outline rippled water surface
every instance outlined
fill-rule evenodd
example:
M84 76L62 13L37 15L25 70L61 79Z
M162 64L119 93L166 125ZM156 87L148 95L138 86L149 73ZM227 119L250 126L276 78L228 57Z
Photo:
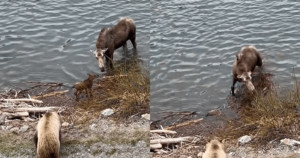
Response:
M158 112L165 111L197 111L200 117L204 115L210 110L227 105L226 99L229 94L232 81L232 65L235 59L235 55L243 46L250 45L255 45L262 55L264 64L264 69L276 75L276 82L279 84L289 84L293 83L291 75L295 66L296 77L300 78L300 8L300 2L287 0L282 1L262 0L247 1L243 0L226 0L218 1L212 0L192 1L178 0L162 1L150 0L151 22L150 34L151 52L150 62L151 76L151 119L156 120L162 116Z
M134 19L137 29L137 43L138 55L145 63L149 63L150 53L149 46L150 36L149 32L150 28L150 4L149 0L130 1L112 0L105 1L93 0L63 0L41 1L13 1L7 0L0 2L0 84L1 90L5 89L22 82L31 81L54 82L62 82L71 85L86 78L88 72L94 72L100 74L97 61L91 51L96 49L95 44L100 31L104 27L112 27L118 22L120 17L129 17ZM119 60L125 57L122 47L114 52L114 59ZM129 56L133 51L132 43L128 41Z

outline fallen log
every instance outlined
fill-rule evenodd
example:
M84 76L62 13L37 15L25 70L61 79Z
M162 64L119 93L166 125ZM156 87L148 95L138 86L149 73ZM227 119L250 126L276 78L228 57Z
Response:
M59 91L46 94L42 95L33 96L32 98L35 99L46 97L56 96L57 95L61 95L66 93L70 90L65 90L63 91Z
M7 112L12 113L21 112L36 113L45 113L49 111L56 111L60 108L58 107L39 107L23 108L14 108L4 107L0 107L0 110L3 112Z
M150 130L150 133L159 133L172 134L176 134L177 132L176 131L166 130Z
M24 99L1 99L0 101L11 102L25 102L40 103L44 103L40 100L32 99L22 98Z
M169 144L178 143L182 142L189 141L189 138L191 137L180 137L178 138L170 138L158 139L150 140L150 144Z
M153 149L158 149L162 148L162 144L151 144L150 147L150 149L155 150Z
M187 125L191 125L192 124L197 123L203 120L202 118L200 119L194 120L185 122L175 125L170 126L165 128L166 130L170 130L175 128L182 127Z
M11 119L16 118L28 117L29 115L29 113L28 112L24 112L10 113L4 112L6 113L2 113L7 116L7 118Z

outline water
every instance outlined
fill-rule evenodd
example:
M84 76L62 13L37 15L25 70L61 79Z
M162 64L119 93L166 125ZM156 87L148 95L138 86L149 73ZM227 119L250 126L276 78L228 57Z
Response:
M96 49L95 45L100 31L104 27L112 27L118 22L120 17L129 17L134 19L137 29L137 37L136 39L139 58L143 60L145 65L149 66L150 50L149 46L150 38L150 23L149 19L150 15L149 0L129 1L111 0L107 1L89 0L81 0L26 1L13 1L7 0L0 2L0 83L1 91L23 82L30 81L55 82L61 82L70 85L87 78L87 73L93 72L103 75L100 71L97 61L91 51ZM119 60L125 57L122 47L114 52L114 60ZM133 47L130 41L128 41L128 57L133 51Z
M235 54L239 52L242 47L248 45L255 45L262 55L264 64L264 70L276 74L276 83L288 85L293 83L292 76L294 66L296 77L300 78L300 24L300 4L296 1L286 0L282 1L262 0L249 1L241 0L225 0L217 1L211 0L201 1L192 0L186 1L182 0L158 1L150 0L151 19L150 38L150 45L151 55L150 59L151 99L151 120L161 119L161 111L197 111L198 117L202 117L209 111L218 107L227 107L226 99L230 92L230 87L232 83L232 65L235 59Z

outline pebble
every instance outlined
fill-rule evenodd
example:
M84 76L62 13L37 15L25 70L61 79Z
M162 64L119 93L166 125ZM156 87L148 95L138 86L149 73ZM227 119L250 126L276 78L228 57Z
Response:
M5 123L5 121L6 115L1 115L0 113L0 125L4 125Z
M243 144L247 143L251 141L251 137L247 135L240 137L238 141L242 144Z
M104 110L103 110L101 114L105 116L110 116L114 113L113 109L106 109Z
M29 128L29 126L27 125L25 125L21 127L19 131L20 132L26 132Z
M235 155L235 152L231 152L230 151L229 156L231 156Z
M10 130L13 126L6 126L6 130Z
M18 127L14 127L10 129L11 132L17 134L19 134L19 128Z
M291 146L295 145L299 145L300 143L300 142L292 139L285 138L285 139L280 140L280 143L283 144Z
M92 124L90 127L90 129L95 130L97 126L96 124Z
M64 127L70 126L69 125L69 123L67 122L65 122L61 125Z
M141 116L143 119L150 120L150 114L146 113L147 114L144 114Z
M204 153L203 152L199 152L197 155L197 157L202 157Z
M209 111L207 115L205 116L214 116L221 115L221 110L217 109Z

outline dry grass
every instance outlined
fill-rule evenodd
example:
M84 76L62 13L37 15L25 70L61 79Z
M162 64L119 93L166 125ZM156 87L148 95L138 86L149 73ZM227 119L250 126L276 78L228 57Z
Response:
M237 139L244 135L252 135L255 140L250 142L257 147L260 145L265 145L271 141L276 139L277 140L283 138L296 138L299 133L300 128L299 123L299 115L297 111L297 107L299 107L300 101L300 95L299 91L300 89L298 81L296 80L293 88L282 88L274 87L272 82L269 78L270 75L266 74L259 75L260 80L256 86L256 92L254 93L246 92L241 98L239 108L240 120L228 120L228 126L220 132L217 132L217 136L221 137L223 139Z
M14 155L29 155L33 156L32 150L33 152L35 149L34 145L33 140L28 137L24 138L23 138L20 136L9 132L5 133L3 131L0 135L0 153L3 155L9 156Z
M142 66L137 59L133 59L125 62L115 62L114 71L108 73L109 75L94 82L93 98L91 99L81 100L76 107L67 110L63 112L67 122L71 122L75 124L86 124L91 120L100 116L101 111L105 109L110 108L114 109L115 113L113 117L118 120L125 120L133 115L140 115L146 113L150 113L150 74L149 69Z

